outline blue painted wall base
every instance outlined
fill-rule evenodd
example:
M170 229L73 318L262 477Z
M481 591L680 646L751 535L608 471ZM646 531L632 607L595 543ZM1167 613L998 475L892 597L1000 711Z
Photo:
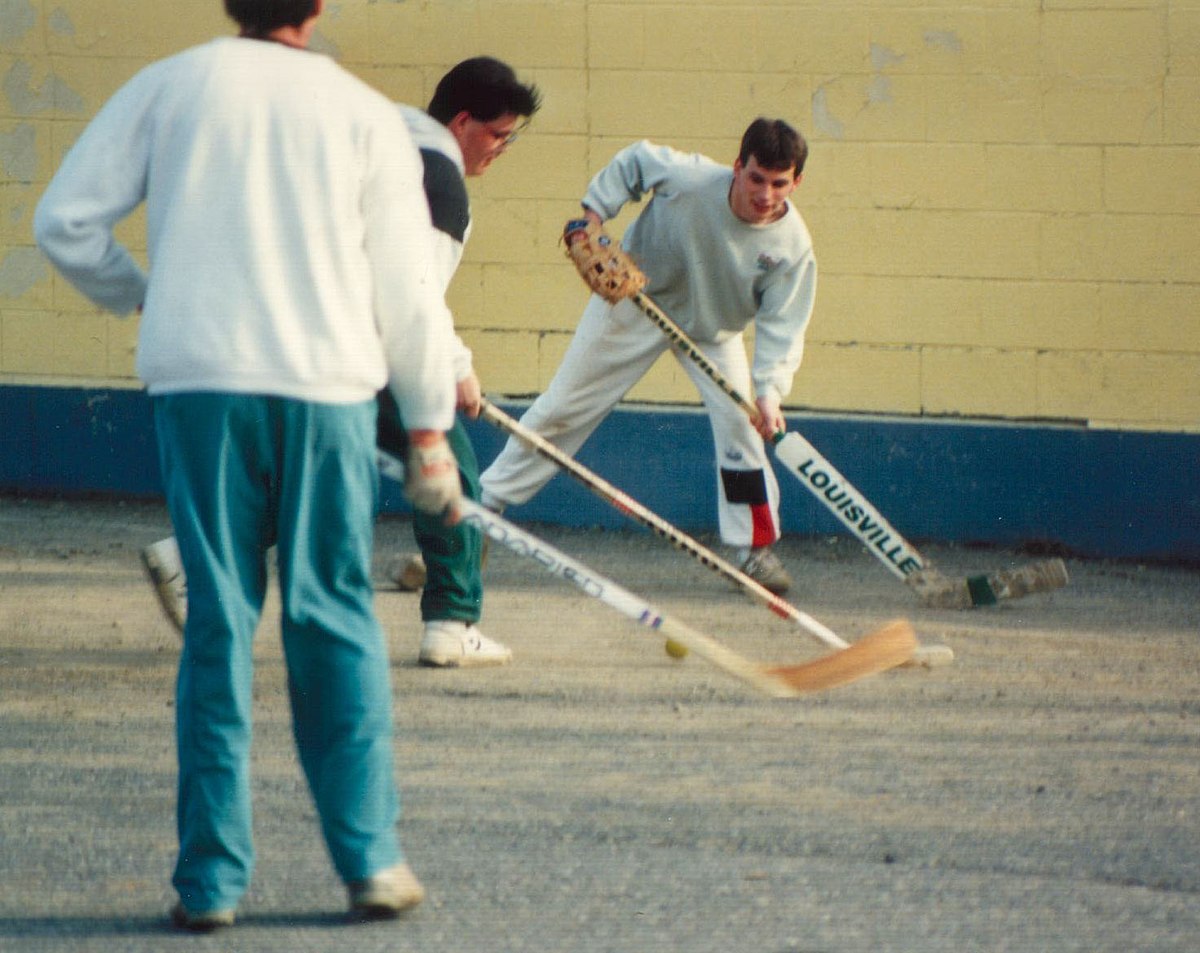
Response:
M1200 435L1097 430L1065 426L792 413L789 427L801 432L910 540L1025 547L1086 556L1200 564ZM0 388L0 493L160 497L161 489L149 399L139 390L9 386ZM716 486L707 416L691 407L627 406L610 416L580 453L579 460L683 530L698 532L716 528ZM584 527L620 528L634 525L572 478L561 473L531 502L508 512L516 519ZM838 534L846 532L802 485L781 468L782 518L787 534ZM483 466L498 453L505 435L487 423L471 422L468 427ZM401 512L407 508L397 486L385 484L384 511ZM500 405L517 417L522 405Z

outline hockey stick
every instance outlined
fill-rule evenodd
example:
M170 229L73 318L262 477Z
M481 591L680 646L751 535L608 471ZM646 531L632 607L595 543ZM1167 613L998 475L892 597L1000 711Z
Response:
M518 438L539 454L550 460L619 511L647 527L679 549L733 583L778 616L795 622L819 640L839 651L848 650L851 645L817 620L771 592L751 577L698 542L527 427L484 399L481 406L480 416L500 429ZM930 667L949 663L954 657L948 646L934 646L918 646L914 655L907 663Z
M548 572L572 584L591 597L596 598L636 622L684 646L728 674L772 697L793 697L801 693L839 686L899 665L912 656L917 641L910 625L904 620L893 621L860 640L847 650L800 665L765 666L752 662L712 638L655 609L642 599L471 499L461 499L464 522L477 528L484 536L533 561ZM403 483L404 464L384 451L377 451L382 474Z
M965 577L948 577L936 569L883 518L881 514L801 434L791 432L776 434L772 442L777 457L818 499L895 575L909 585L925 604L945 608L965 608L993 604L997 601L1060 588L1069 580L1062 559L1046 560L1017 569ZM643 292L636 292L630 300L756 424L762 419L757 407L747 399L729 382L690 338L658 305Z

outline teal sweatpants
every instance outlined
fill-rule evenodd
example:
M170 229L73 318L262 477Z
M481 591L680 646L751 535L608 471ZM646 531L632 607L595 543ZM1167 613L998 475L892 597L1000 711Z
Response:
M461 523L447 527L441 515L413 511L414 536L426 564L427 577L421 598L421 613L423 621L454 620L476 623L481 619L483 593L481 563L483 538L478 528ZM379 393L378 445L400 461L406 460L408 441L398 407L389 391ZM475 453L461 421L456 417L453 426L445 436L457 460L463 494L473 500L480 500L479 468Z
M188 582L188 611L177 681L178 808L179 856L172 881L185 905L195 912L235 907L248 885L255 861L251 833L252 642L267 591L267 549L276 544L282 613L281 627L295 742L333 865L344 881L361 879L401 860L396 828L400 808L392 761L392 703L387 645L374 614L370 569L378 486L375 453L376 402L330 405L254 395L191 393L153 398L163 480Z

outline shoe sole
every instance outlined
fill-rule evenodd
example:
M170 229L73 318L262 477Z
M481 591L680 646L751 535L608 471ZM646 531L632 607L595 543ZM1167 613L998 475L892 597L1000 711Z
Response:
M235 922L235 913L231 911L217 911L206 914L196 914L190 913L183 908L182 904L178 904L170 910L170 923L177 929L200 934L211 933L217 930L232 927Z
M425 898L425 890L413 877L401 886L380 886L373 888L352 888L352 894L356 891L358 895L352 898L347 916L353 921L373 921L394 919L419 905Z
M421 666L435 668L468 668L497 667L509 664L512 660L511 655L505 657L477 658L455 656L451 657L434 654L420 654L418 661Z
M349 911L349 916L352 920L361 921L379 921L396 919L418 906L424 898L424 894L404 901L399 905L391 903L373 903L357 904Z
M752 576L748 577L768 591L777 596L781 596L790 591L792 584L790 580L786 581L765 581L757 579ZM735 584L734 588L740 590L741 586Z

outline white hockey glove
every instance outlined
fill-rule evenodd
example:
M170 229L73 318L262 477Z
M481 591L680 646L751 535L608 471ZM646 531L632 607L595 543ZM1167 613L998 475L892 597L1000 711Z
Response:
M459 504L462 494L457 462L443 434L438 433L434 438L411 439L406 463L405 494L416 509L431 514L447 513L448 522L456 522L459 515Z

